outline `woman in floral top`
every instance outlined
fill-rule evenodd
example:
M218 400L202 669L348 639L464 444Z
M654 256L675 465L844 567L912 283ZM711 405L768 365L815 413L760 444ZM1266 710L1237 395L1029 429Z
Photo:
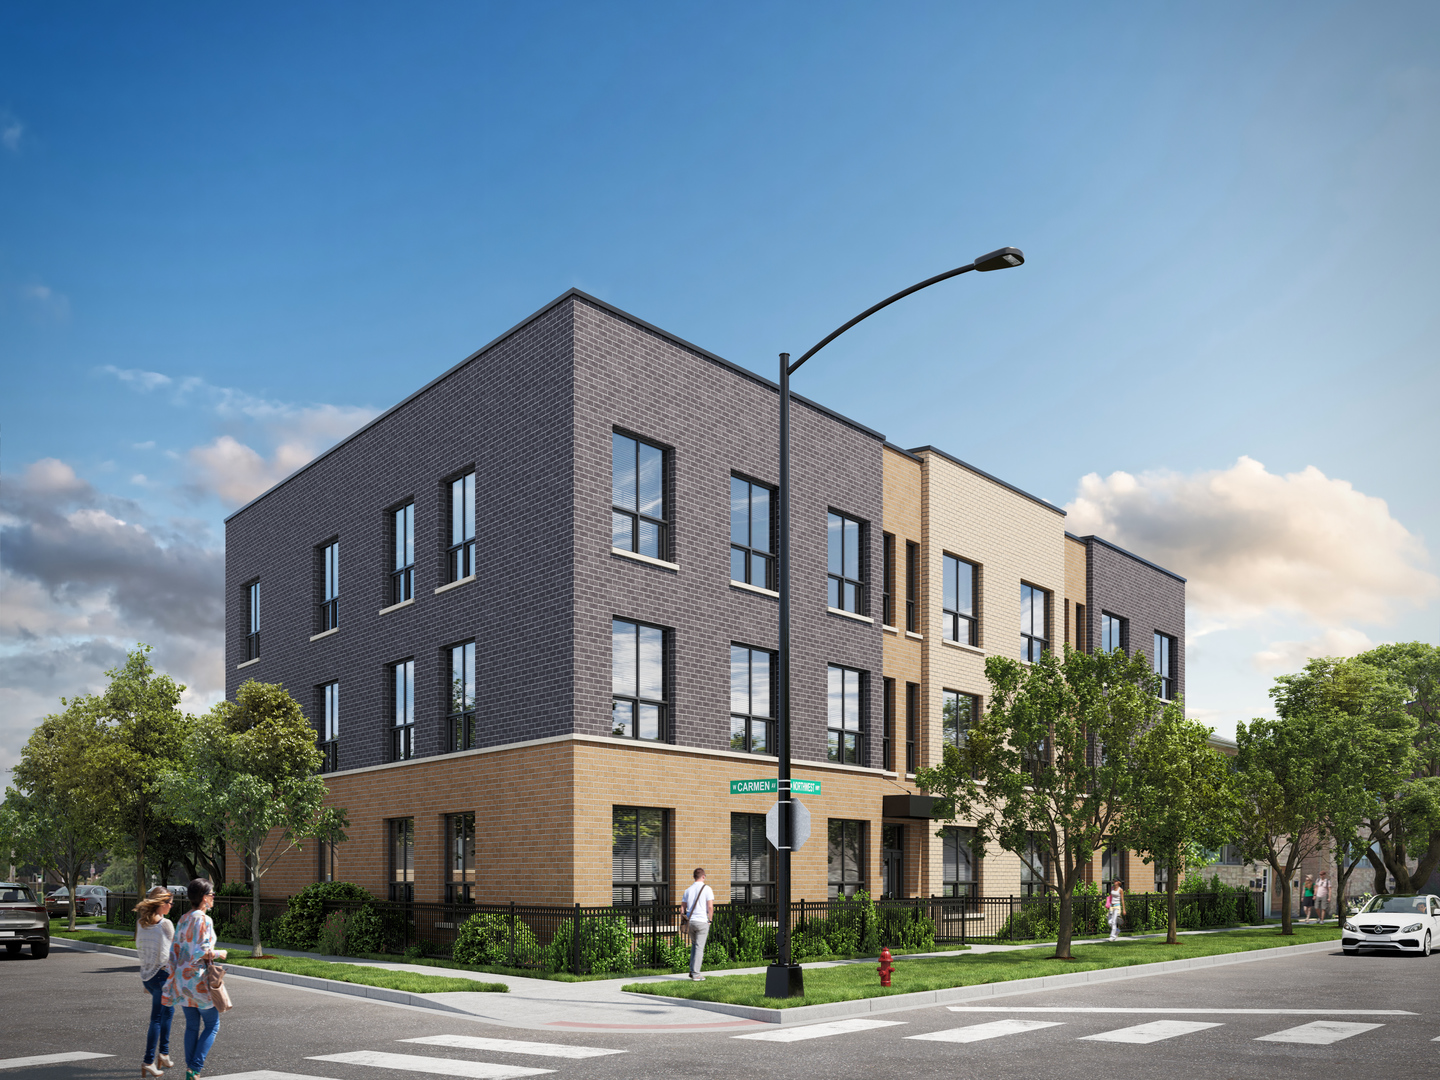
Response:
M197 1080L217 1032L219 1015L201 982L208 977L208 961L225 959L227 953L213 949L217 939L212 920L207 913L214 904L214 885L207 879L195 879L187 886L191 910L182 917L176 929L170 960L171 975L167 997L183 1007L187 1024L184 1041L188 1080Z

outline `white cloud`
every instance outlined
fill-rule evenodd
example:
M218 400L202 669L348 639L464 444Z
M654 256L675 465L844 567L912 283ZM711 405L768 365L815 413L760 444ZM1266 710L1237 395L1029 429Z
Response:
M163 374L136 369L121 369L111 365L105 365L101 370L128 384L134 385L143 390L151 390L172 384L171 378Z
M70 301L66 296L42 284L32 284L20 288L20 295L38 314L57 321L67 318L70 312Z
M18 154L24 129L24 124L7 109L0 109L0 143L7 151Z
M1255 668L1263 672L1300 670L1311 657L1344 657L1353 656L1374 647L1377 643L1361 630L1347 627L1328 628L1317 636L1304 640L1286 640L1273 642L1253 655L1252 662Z

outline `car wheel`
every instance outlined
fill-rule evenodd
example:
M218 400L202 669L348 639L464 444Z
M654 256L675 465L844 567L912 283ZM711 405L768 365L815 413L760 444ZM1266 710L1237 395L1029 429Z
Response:
M50 944L47 940L46 942L32 942L30 946L32 957L37 960L46 958L50 950Z
M21 954L22 943L18 942L6 942L6 948L8 955L13 958Z
M1431 955L1432 949L1432 938L1431 933L1428 929L1425 933L1421 955L1427 957Z

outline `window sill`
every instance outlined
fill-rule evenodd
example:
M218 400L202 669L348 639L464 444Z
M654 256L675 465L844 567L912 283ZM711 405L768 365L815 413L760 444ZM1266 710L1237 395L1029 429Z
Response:
M908 630L905 633L908 639L919 641L924 641L924 635Z
M339 629L337 626L328 630L310 636L308 641L313 642L325 638L337 633Z
M442 586L438 587L433 590L434 595L438 595L472 582L476 580L475 574L472 574L468 576Z
M827 612L831 614L842 616L850 619L868 624L874 625L874 620L873 618L833 607L827 607Z
M882 630L889 633L898 635L899 631L898 627L882 623Z
M240 663L236 665L236 671L253 665L259 662L260 657L256 657L256 658Z
M612 555L624 557L673 572L678 572L678 564L673 563L658 559L635 552L629 551L612 546Z
M779 592L732 579L730 582L731 587L778 599L780 595Z
M946 638L942 638L941 643L946 646L981 656L988 655L986 651L982 648L971 645L967 643L956 642Z
M378 614L382 616L414 604L414 598L412 598L378 610Z

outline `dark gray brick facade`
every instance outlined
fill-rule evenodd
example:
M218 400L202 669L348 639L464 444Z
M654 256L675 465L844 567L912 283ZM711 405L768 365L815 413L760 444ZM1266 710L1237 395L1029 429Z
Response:
M1100 641L1102 613L1107 612L1127 620L1128 640L1124 643L1131 654L1138 650L1154 662L1154 633L1158 631L1176 638L1174 661L1175 697L1184 697L1185 690L1185 579L1096 536L1074 537L1086 545L1086 638L1095 647Z

